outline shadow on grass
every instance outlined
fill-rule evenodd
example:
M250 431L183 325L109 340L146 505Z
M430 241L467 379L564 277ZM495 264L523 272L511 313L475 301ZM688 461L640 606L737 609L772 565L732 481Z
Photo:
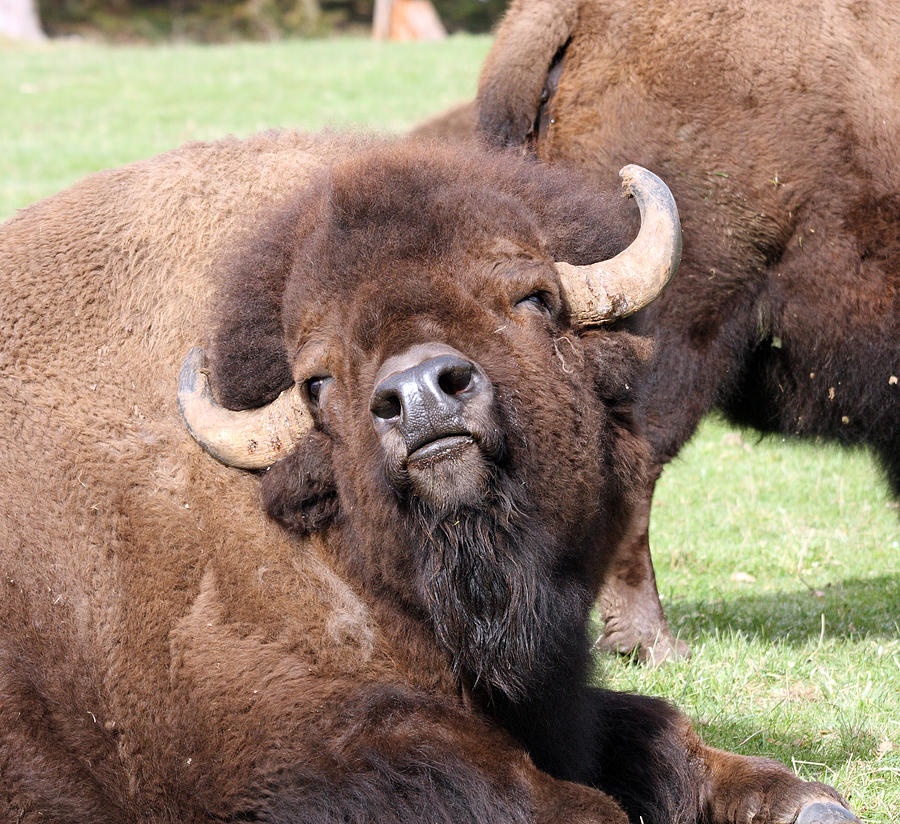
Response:
M697 722L696 727L706 744L745 755L770 757L795 768L802 777L821 781L824 769L837 769L840 765L852 761L876 759L880 738L873 732L858 725L845 725L836 730L821 731L803 722L792 725L774 724L775 729L767 727L765 721L729 717L724 711L719 716Z
M821 589L760 594L732 595L718 599L696 600L681 599L672 601L667 605L667 615L676 632L690 642L726 631L735 631L759 636L763 640L797 644L803 644L820 637L859 640L866 638L894 639L900 636L900 572L869 578L852 578Z

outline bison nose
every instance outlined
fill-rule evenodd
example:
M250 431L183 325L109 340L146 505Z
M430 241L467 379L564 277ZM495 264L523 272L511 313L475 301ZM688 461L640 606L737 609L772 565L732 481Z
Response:
M383 436L392 431L398 432L403 441L408 455L424 445L444 437L470 434L466 412L471 405L479 405L492 394L490 382L478 367L455 350L439 345L423 345L387 360L379 372L370 407L376 431Z

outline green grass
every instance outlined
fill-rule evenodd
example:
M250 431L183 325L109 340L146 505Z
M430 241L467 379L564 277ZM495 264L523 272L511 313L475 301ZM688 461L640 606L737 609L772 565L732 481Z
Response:
M869 824L900 821L900 535L897 512L869 455L826 446L757 438L709 420L659 482L651 535L660 589L673 629L693 644L694 660L654 670L607 658L597 662L610 686L666 696L691 714L710 743L750 754L770 755L792 765L804 777L826 780L844 791ZM397 130L474 93L479 65L490 44L488 38L456 37L437 45L393 45L347 40L205 47L182 45L149 48L64 44L0 50L0 218L96 169L114 166L190 141L284 125L306 128L361 126Z
M660 479L650 531L659 586L673 630L692 644L693 660L653 671L619 660L602 659L598 664L607 686L661 695L677 703L696 720L705 739L716 746L774 758L793 766L802 777L829 782L844 792L867 823L886 824L900 820L900 532L897 509L869 455L828 445L763 439L753 432L737 432L715 418L707 422Z
M312 130L353 126L398 131L456 102L474 96L479 66L491 43L487 37L455 36L439 44L384 44L355 38L220 46L172 45L153 47L113 47L69 42L16 48L0 43L0 220L10 216L14 210L69 185L83 175L167 150L188 141L214 139L230 134L244 135L268 128L291 127Z

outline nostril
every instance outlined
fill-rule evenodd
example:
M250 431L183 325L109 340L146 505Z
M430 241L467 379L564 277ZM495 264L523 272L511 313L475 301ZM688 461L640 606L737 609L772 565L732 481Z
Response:
M374 416L383 420L390 420L399 417L402 411L400 399L396 393L389 391L383 391L376 394L373 398L370 408L371 412Z
M446 394L450 396L454 396L464 391L471 385L474 369L471 364L457 364L446 367L442 370L438 377L438 384L441 390Z

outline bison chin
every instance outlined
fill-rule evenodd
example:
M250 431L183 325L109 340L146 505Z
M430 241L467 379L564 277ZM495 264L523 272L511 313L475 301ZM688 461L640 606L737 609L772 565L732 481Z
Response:
M486 420L476 420L469 428L431 441L407 455L404 449L394 444L387 444L383 473L387 483L400 497L411 503L417 501L416 510L429 511L431 517L449 517L461 507L478 507L490 493L499 464L503 462L505 455L503 436L498 427L485 414Z
M410 492L435 512L451 513L460 506L474 505L487 494L490 471L487 464L477 444L471 436L460 435L442 439L419 450L408 459L405 470Z
M498 693L515 704L540 689L546 673L565 671L574 645L581 634L578 629L590 599L579 587L561 583L563 576L554 575L554 545L549 535L527 512L526 503L517 499L515 486L499 472L491 470L492 482L478 503L466 503L451 510L434 508L421 498L410 499L410 526L416 546L421 547L419 589L438 641L449 654L455 674L476 693L490 699Z

